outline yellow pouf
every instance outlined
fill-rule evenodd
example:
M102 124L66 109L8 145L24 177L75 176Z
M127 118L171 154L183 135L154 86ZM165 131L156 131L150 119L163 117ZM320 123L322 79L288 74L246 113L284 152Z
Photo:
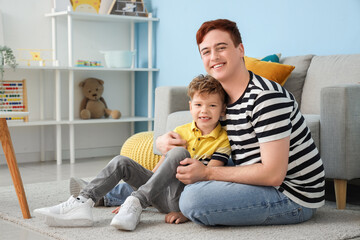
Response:
M156 165L159 161L161 156L153 153L153 141L154 131L149 131L147 132L142 132L135 134L126 140L122 147L120 154L121 155L128 157L135 161L147 169L152 170Z

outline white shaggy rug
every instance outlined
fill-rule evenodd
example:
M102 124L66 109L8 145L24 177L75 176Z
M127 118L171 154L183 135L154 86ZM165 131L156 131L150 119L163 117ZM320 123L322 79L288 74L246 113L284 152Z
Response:
M114 228L109 226L111 220L114 215L110 212L115 208L110 208L102 207L93 209L95 223L93 227L81 228L62 228L48 227L44 222L43 218L34 216L33 209L45 206L54 205L66 200L69 196L68 189L68 181L59 181L24 185L31 213L33 218L26 220L23 219L15 192L13 186L5 187L0 187L0 218L20 225L27 228L56 239L72 240L113 239L183 239L258 239L305 239L323 240L340 239L355 239L360 236L360 206L347 206L347 210L335 210L335 204L331 202L327 202L325 206L319 209L313 219L305 223L295 225L277 226L228 227L203 227L190 222L178 225L164 223L164 215L151 208L143 212L140 223L134 232L119 231Z

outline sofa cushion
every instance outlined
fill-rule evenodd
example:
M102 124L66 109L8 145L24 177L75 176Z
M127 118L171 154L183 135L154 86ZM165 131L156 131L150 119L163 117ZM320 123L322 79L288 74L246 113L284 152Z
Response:
M271 62L262 61L258 59L245 56L244 58L245 60L245 64L247 69L265 78L276 82L282 85L284 85L284 84L288 78L295 67L293 66L287 65Z
M301 105L301 98L305 79L311 60L312 59L314 55L305 55L301 56L295 56L291 57L281 58L280 63L296 66L295 67L290 76L284 85L284 88L291 92L295 98L299 106L300 109Z
M154 119L155 117L154 126L154 147L153 149L155 154L161 155L160 151L157 150L156 145L156 139L160 136L166 133L167 118L170 113L189 109L189 98L187 95L187 86L176 86L178 87L170 86L160 86L155 89L155 107Z
M168 115L166 127L166 132L173 131L176 127L192 122L193 119L192 118L190 111L177 111L179 112L175 112Z
M310 130L311 134L316 146L320 152L320 115L317 115L305 114L303 115L306 121L306 123Z
M358 83L360 80L360 54L352 54L350 55L341 55L319 56L315 56L312 60L308 70L304 85L302 96L301 108L301 112L307 114L320 114L320 92L322 88L335 85L347 83Z

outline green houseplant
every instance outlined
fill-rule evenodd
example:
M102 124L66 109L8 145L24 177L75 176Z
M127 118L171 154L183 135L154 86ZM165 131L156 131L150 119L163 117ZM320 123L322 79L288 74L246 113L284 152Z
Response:
M16 66L17 66L16 59L13 53L12 49L6 46L1 46L0 44L0 80L3 80L4 73L5 69L4 69L6 65L15 70Z

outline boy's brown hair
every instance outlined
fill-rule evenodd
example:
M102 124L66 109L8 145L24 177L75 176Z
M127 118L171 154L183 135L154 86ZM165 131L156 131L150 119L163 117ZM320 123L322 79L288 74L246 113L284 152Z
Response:
M216 20L208 21L203 23L196 33L196 37L197 45L201 44L206 34L212 30L218 29L219 30L224 31L229 33L233 42L235 47L237 47L241 42L242 44L242 39L238 28L236 24L236 23L226 19L218 19Z
M205 75L200 74L192 80L188 86L188 90L187 93L191 100L195 94L195 93L199 93L200 95L205 94L219 94L221 99L225 105L227 102L227 95L219 81L218 81L213 77L209 75Z

